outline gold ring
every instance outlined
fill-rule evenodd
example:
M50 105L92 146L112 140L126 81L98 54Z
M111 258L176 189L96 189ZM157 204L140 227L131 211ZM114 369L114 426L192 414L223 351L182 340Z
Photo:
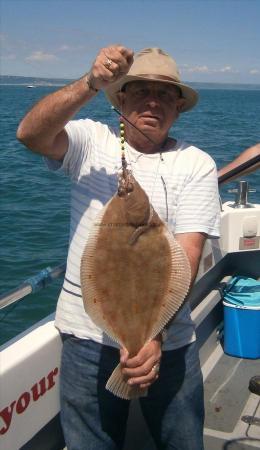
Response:
M113 62L110 58L107 57L106 61L105 61L104 65L107 69L111 69L110 68Z
M158 363L154 365L151 370L155 372L157 375L159 372L160 366Z

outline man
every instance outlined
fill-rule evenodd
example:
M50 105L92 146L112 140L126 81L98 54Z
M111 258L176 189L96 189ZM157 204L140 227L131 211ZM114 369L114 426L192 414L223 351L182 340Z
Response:
M91 320L85 313L82 300L79 275L81 256L91 227L98 213L115 192L117 187L117 172L120 168L120 140L119 133L103 124L87 120L71 121L73 115L101 89L105 91L108 98L114 106L120 109L125 119L126 157L130 169L148 195L153 206L175 234L176 238L186 251L191 265L192 282L195 278L206 236L217 237L219 216L216 168L210 156L195 147L169 137L169 130L179 114L192 108L197 103L197 93L181 82L175 61L160 49L146 49L136 55L133 63L133 52L122 46L111 46L101 50L87 75L75 82L41 100L25 117L18 128L17 136L28 148L47 157L49 165L55 169L61 167L72 179L72 209L70 243L65 280L58 304L56 316L56 324L64 339L61 370L61 416L65 439L68 450L103 450L123 448L129 402L115 397L105 389L105 384L119 360L119 348ZM143 413L158 449L203 450L203 387L193 324L190 319L189 308L186 304L167 327L166 336L158 336L143 347L135 357L130 359L125 349L120 350L122 370L128 382L149 389L147 397L140 398Z

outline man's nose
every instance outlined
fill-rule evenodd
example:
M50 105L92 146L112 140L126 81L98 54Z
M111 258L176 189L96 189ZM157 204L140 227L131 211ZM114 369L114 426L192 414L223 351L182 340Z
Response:
M150 90L145 100L147 104L148 104L154 107L160 103L160 99L159 94L156 90Z

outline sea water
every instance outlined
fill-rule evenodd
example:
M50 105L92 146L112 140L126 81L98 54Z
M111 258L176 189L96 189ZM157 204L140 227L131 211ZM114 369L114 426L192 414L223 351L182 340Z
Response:
M0 241L0 262L1 268L0 294L16 287L27 278L34 275L47 266L54 267L65 262L68 248L70 195L70 182L63 174L49 172L41 157L28 151L16 138L17 127L24 114L42 97L58 89L58 86L38 86L32 90L20 85L0 85L1 113L0 161L1 172ZM170 132L172 137L184 139L207 152L215 159L218 168L224 166L245 149L260 141L260 88L214 85L206 87L197 86L200 96L200 102L191 112L182 114ZM12 337L55 310L56 303L62 280L59 280L46 289L28 296L23 300L0 311L0 343ZM103 93L100 93L76 115L77 119L87 117L116 126L119 118L112 110ZM250 195L250 202L260 202L260 172L242 178L259 191ZM229 194L227 189L234 188L234 182L221 187L222 200L234 199L234 194Z

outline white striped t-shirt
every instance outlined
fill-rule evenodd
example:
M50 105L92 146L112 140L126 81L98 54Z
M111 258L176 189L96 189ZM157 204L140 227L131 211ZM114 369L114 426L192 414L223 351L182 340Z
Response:
M117 132L106 125L86 119L70 121L66 126L69 142L69 147L62 163L48 160L48 166L54 170L61 167L72 179L71 201L70 241L65 279L58 301L55 324L61 332L72 334L79 337L110 345L118 347L101 329L96 326L84 310L80 284L80 264L83 251L88 238L89 231L97 215L106 203L117 191L117 172L121 166L120 138ZM164 153L142 154L126 144L126 159L133 174L148 195L154 208L163 220L168 221L168 226L174 233L203 232L212 237L219 237L219 206L217 180L215 163L209 155L197 148L179 140L174 147ZM191 320L189 305L185 304L167 329L167 339L163 346L163 350L178 348L195 340L194 326Z

